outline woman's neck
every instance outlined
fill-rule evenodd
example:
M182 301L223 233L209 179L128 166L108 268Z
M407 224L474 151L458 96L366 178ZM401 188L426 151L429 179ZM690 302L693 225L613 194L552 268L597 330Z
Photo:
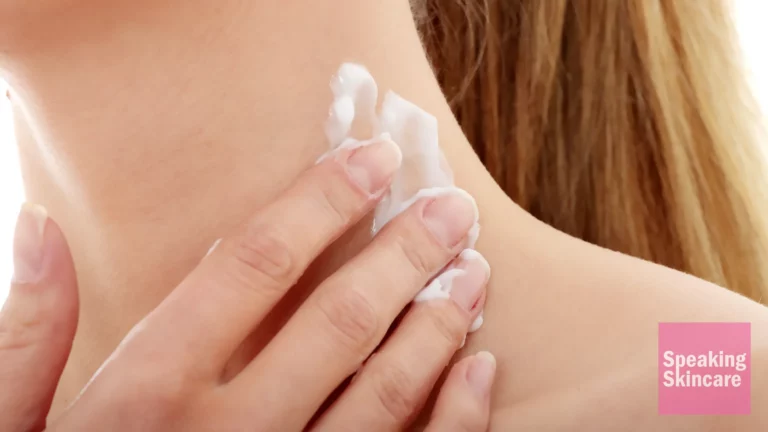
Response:
M505 198L476 158L445 101L424 54L406 0L390 2L352 0L307 2L213 2L167 0L162 2L111 2L57 11L29 25L5 30L7 38L0 50L0 67L13 88L23 173L28 200L44 204L67 234L77 267L81 293L81 319L73 353L62 383L56 409L73 396L134 323L155 307L200 258L215 239L221 237L273 197L328 148L321 129L331 100L328 80L342 61L365 63L383 89L393 89L439 118L441 144L456 174L457 184L474 194L481 209L481 223L487 227L515 224L509 217L525 218Z

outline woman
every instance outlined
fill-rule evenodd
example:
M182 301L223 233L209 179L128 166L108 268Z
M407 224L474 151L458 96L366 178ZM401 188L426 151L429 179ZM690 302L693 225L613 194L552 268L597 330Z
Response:
M422 32L417 31L408 2L345 1L309 3L229 2L213 6L205 2L74 2L66 6L42 1L5 4L0 24L0 66L12 88L21 134L20 152L28 200L44 204L67 235L78 272L81 306L78 333L53 404L54 415L70 402L131 327L161 302L215 240L233 231L246 217L278 195L325 150L321 129L328 105L327 78L344 59L366 64L383 88L392 88L439 118L441 142L459 186L473 194L479 207L483 229L477 248L493 267L483 330L468 339L464 352L492 351L499 362L490 425L501 430L760 429L766 426L766 414L756 409L749 418L658 417L656 398L658 322L666 321L748 321L752 323L752 406L766 406L768 311L756 302L766 290L763 268L766 231L758 204L764 196L758 181L761 167L740 88L722 2L589 2L585 1L435 2L414 5ZM349 233L317 261L273 318L276 329L314 286L369 241L365 227ZM751 300L677 271L591 245L552 229L544 221L582 239L689 272L750 296ZM243 346L241 357L248 360L270 337L257 334ZM497 179L522 208L511 201L493 180ZM456 110L457 122L439 82ZM474 154L471 141L488 170Z

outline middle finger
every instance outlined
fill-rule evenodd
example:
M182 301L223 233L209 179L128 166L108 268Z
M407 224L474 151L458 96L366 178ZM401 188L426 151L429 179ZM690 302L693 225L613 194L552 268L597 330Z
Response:
M356 370L379 343L392 322L418 291L462 249L469 231L478 220L478 212L473 199L464 191L450 187L436 197L421 199L384 228L374 242L323 283L318 288L265 349L230 385L243 407L262 406L270 401L290 401L274 405L269 412L273 419L286 418L291 424L274 425L289 429L303 426L332 390ZM302 398L290 398L298 389L302 392Z
M460 255L454 265L461 273L445 272L433 282L450 284L450 299L443 298L415 303L398 325L395 331L357 373L355 378L314 427L312 431L380 431L401 430L407 426L423 405L439 377L462 342L473 319L477 318L483 306L485 286L490 276L490 267L481 255L468 249Z
M224 239L137 328L128 351L139 358L147 358L150 349L152 357L168 363L167 367L184 374L199 375L206 379L218 379L224 366L236 349L291 287L318 254L374 207L401 161L400 151L394 142L383 140L351 150L342 149L301 175L290 188L252 217L237 233Z

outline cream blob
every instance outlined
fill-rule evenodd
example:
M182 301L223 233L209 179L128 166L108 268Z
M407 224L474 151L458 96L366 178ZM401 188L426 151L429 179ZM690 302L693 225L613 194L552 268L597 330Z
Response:
M339 69L336 75L332 78L330 86L334 97L329 113L329 118L326 124L326 135L333 149L339 147L346 140L352 138L350 134L355 121L367 125L372 130L376 130L378 121L376 113L376 107L378 95L378 88L375 81L365 67L356 64L344 63Z
M380 110L377 115L378 86L366 68L356 64L346 63L341 65L331 82L331 89L334 97L325 127L326 135L332 150L355 148L383 139L390 139L398 145L402 154L402 166L394 176L391 186L375 210L373 230L374 234L390 221L420 198L452 193L465 194L474 204L474 199L465 192L454 185L452 172L439 146L437 118L391 91L386 93ZM415 298L415 302L438 298L449 298L452 281L464 271L459 269L448 269L436 277ZM473 249L479 235L478 211L475 205L475 223L469 233L462 258L472 259L472 252L483 258ZM477 330L483 322L482 313L472 325L471 331ZM369 135L360 137L361 133Z

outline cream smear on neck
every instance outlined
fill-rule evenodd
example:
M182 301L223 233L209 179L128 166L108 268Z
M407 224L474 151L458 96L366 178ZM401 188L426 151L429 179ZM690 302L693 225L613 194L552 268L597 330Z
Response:
M326 135L332 150L360 147L381 139L390 139L398 145L403 157L402 166L393 179L390 189L376 208L372 230L374 234L390 221L420 198L451 193L468 194L454 185L453 174L439 146L437 118L391 91L386 92L380 109L377 114L378 87L374 79L364 66L345 62L331 81L331 89L334 97L325 127ZM448 268L435 278L415 297L414 301L422 301L438 298L449 298L453 280L464 273L462 269ZM461 259L471 259L478 254L473 248L479 235L480 226L477 219L468 236L466 244L467 249L461 255ZM483 318L481 313L473 324L470 331L476 331L482 324Z

